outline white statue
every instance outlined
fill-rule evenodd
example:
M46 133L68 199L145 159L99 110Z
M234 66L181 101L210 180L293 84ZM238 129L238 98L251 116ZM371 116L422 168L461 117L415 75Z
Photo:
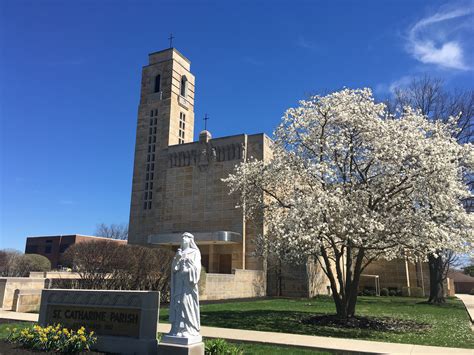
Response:
M196 341L200 341L200 318L199 303L198 285L201 269L201 254L194 240L194 235L185 232L182 236L181 248L177 252L172 263L171 287L170 314L170 320L172 327L169 335L177 337L192 338L199 337Z

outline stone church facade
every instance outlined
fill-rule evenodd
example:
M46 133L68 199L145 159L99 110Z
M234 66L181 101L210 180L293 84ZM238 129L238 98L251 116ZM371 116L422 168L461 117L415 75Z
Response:
M263 231L263 220L257 220L248 223L244 220L242 210L235 208L237 201L236 196L229 196L227 188L221 180L233 171L235 165L251 157L263 160L270 158L272 141L264 134L243 134L213 139L208 131L200 132L198 141L194 143L194 107L195 79L190 67L190 61L175 49L171 48L149 55L149 64L143 68L138 116L129 229L129 243L136 244L175 247L179 244L183 232L188 231L194 234L202 254L202 262L209 273L230 274L237 269L263 270L263 263L252 255L254 237Z
M208 289L213 296L208 299L272 295L307 297L328 293L329 282L317 263L298 266L279 265L278 261L265 263L254 255L256 236L265 231L263 216L256 217L251 221L245 220L241 209L236 208L237 196L228 194L228 189L221 179L227 177L237 164L251 157L265 161L272 158L272 140L264 134L242 134L214 139L208 131L200 132L198 141L194 141L194 116L195 78L191 71L191 61L173 48L149 54L149 64L143 67L137 124L128 243L176 249L184 231L193 233L202 254L202 263L208 273ZM422 273L415 268L410 269L408 263L402 260L391 264L381 261L373 264L368 272L387 275L378 281L378 285L384 287L384 281L399 289L419 284L420 276L423 284L427 282L426 269ZM374 275L368 275L360 285L374 286Z

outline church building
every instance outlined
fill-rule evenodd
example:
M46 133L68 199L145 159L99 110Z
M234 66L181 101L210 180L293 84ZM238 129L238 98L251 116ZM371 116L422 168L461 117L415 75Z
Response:
M128 243L175 249L180 245L182 232L191 232L202 253L202 263L207 273L206 298L211 299L247 297L270 295L305 297L329 293L329 282L317 263L295 266L281 265L278 261L266 264L254 254L256 236L264 232L265 226L262 214L249 221L245 220L242 209L236 208L238 196L229 195L227 186L222 182L234 169L236 165L251 158L267 161L272 157L272 140L264 134L241 134L225 137L213 138L208 130L200 131L198 141L194 141L195 78L191 71L191 61L174 48L170 48L149 54L149 62L142 70L141 90L137 124ZM361 287L372 288L378 293L381 287L401 291L412 289L424 294L428 289L428 268L420 263L410 264L403 259L391 262L379 261L372 264L362 276Z
M263 231L263 221L254 221L250 224L245 221L241 209L236 208L237 196L229 196L227 186L220 180L233 171L235 165L251 157L264 160L269 158L271 141L265 134L242 134L214 139L207 130L200 132L198 141L193 141L194 131L195 78L191 71L191 62L176 49L170 48L149 55L149 62L142 70L141 92L138 114L131 205L129 228L129 243L146 245L169 246L179 246L182 233L186 231L193 233L202 254L202 264L209 273L231 274L232 270L241 269L262 270L263 264L251 254L255 236Z

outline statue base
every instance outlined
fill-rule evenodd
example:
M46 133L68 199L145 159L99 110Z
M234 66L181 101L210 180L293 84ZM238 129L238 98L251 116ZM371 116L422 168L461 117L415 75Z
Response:
M172 335L166 334L167 335L163 335L161 342L163 343L172 344L185 345L189 345L202 342L202 337L201 335L186 337Z
M204 355L204 344L203 341L191 344L181 344L162 342L158 343L157 354L160 355Z

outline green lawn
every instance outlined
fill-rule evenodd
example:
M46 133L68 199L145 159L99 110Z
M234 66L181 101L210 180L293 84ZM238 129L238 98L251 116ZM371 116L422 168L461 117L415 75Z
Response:
M209 326L267 331L358 339L438 346L474 348L474 334L471 329L467 313L462 303L456 299L449 299L444 306L434 306L420 303L425 299L404 297L359 297L356 311L357 315L396 318L412 320L430 325L430 329L410 332L378 331L359 329L343 329L326 326L318 326L302 323L301 320L311 314L328 314L335 313L335 309L332 299L328 297L320 297L312 299L266 299L247 302L230 302L201 305L201 325ZM160 311L160 319L163 323L168 321L168 310L162 307Z
M276 355L305 355L309 354L326 355L331 353L325 352L318 352L308 349L302 349L294 347L275 346L271 345L262 344L242 343L235 343L239 348L243 350L244 355L265 355L269 354ZM6 339L8 335L7 327L11 329L16 328L30 327L33 323L20 322L15 323L4 323L0 324L0 341Z
M271 346L273 345L253 344L247 343L245 344L237 344L243 351L245 355L247 354L258 355L269 355L267 354L276 355L316 355L329 355L332 353L326 352L318 352L313 350L307 349L302 349L293 347Z
M11 329L16 328L20 328L32 326L32 323L26 322L13 322L11 323L0 323L0 340L6 339L9 333L7 330L7 328Z
M205 326L209 326L302 334L405 343L439 346L474 348L474 334L470 327L470 321L462 303L456 299L449 299L444 306L434 306L421 303L424 299L400 297L358 297L357 315L387 317L412 320L430 325L430 329L410 332L372 331L361 329L343 329L326 326L318 326L302 323L301 320L310 315L319 314L331 314L335 312L334 306L331 298L325 297L319 297L312 299L266 299L250 301L230 302L201 305L201 323ZM246 354L270 353L275 354L301 354L312 353L308 350L255 344L239 344ZM0 324L0 340L7 336L6 327L27 326L29 323L16 323L14 324ZM162 307L160 311L160 319L163 323L168 321L168 310Z

